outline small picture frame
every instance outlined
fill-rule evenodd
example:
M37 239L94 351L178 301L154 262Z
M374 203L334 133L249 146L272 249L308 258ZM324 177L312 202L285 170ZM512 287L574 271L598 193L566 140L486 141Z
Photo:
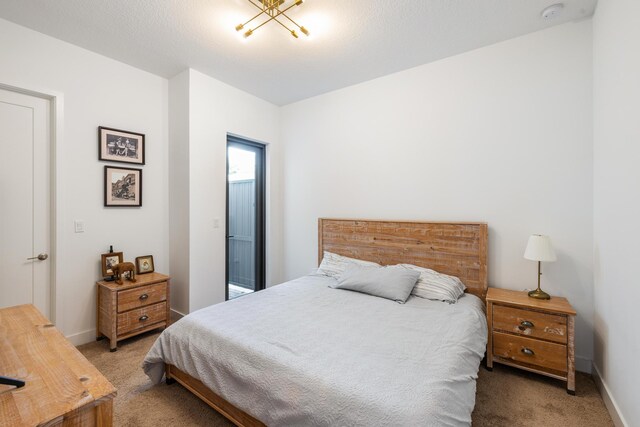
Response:
M142 207L142 170L140 169L119 167L105 166L104 181L104 207Z
M123 252L112 252L110 253L106 253L101 255L102 274L103 277L108 277L113 275L113 270L112 272L111 267L115 265L123 262Z
M145 135L139 133L110 128L104 127L98 127L99 156L99 160L104 161L127 163L131 163L141 165L145 165Z
M154 264L152 255L147 255L145 256L136 257L136 266L137 274L143 274L150 273L154 272Z

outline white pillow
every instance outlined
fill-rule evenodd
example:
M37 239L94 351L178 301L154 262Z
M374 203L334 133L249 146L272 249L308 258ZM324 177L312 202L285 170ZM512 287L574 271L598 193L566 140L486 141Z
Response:
M380 265L374 262L360 260L343 256L326 251L324 250L323 259L317 271L317 274L321 274L327 276L332 277L337 279L346 269L351 264L355 264L363 266L380 267Z
M443 301L453 303L457 302L458 298L463 295L466 287L459 278L441 273L430 269L420 267L410 264L400 264L402 267L419 272L420 276L411 294L422 298Z
M363 293L382 298L389 299L404 304L409 297L413 288L420 276L419 272L397 266L387 266L383 267L375 266L361 266L350 262L344 273L339 276L338 281L335 285L329 285L333 288L350 290Z

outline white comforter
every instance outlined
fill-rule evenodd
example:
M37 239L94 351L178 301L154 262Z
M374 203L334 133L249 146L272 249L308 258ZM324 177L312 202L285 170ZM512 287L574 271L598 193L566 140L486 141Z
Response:
M201 381L208 387L234 405L270 426L429 426L470 425L475 399L475 381L486 346L487 328L481 300L471 295L465 295L454 305L412 297L404 304L350 291L328 288L333 279L321 276L307 276L262 291L194 312L167 328L159 337L144 359L143 369L154 382L161 382L164 362L169 363Z

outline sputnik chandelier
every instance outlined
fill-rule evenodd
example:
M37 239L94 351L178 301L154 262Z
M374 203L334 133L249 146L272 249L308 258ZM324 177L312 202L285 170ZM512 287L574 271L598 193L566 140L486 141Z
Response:
M298 35L295 29L290 28L282 22L284 18L300 30L304 35L309 36L309 31L303 26L301 26L285 13L295 6L300 6L305 0L294 0L294 2L288 5L283 5L287 0L258 0L259 3L254 2L254 0L247 0L253 5L261 11L246 22L235 27L236 31L241 31L249 24L263 15L267 18L261 23L253 28L248 28L244 35L245 38L249 37L258 29L264 25L272 21L276 22L286 29L293 37L298 38Z

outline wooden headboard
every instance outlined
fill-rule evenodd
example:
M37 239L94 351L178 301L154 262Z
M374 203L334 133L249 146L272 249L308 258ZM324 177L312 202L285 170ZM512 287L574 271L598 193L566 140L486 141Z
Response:
M407 263L435 270L442 273L459 277L466 286L468 291L484 300L488 286L487 266L488 228L487 223L463 223L337 219L320 218L318 222L318 263L322 261L324 251L330 252L358 259L377 262L382 265L389 265Z

